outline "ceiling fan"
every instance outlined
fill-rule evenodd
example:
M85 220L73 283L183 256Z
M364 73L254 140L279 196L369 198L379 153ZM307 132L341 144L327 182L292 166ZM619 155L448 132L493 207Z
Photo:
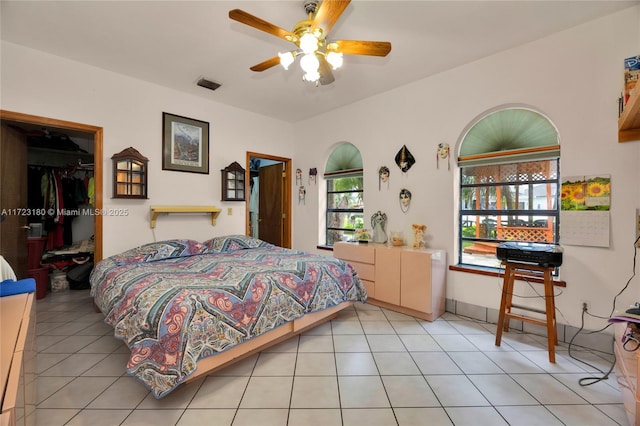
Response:
M331 29L349 4L350 0L307 0L304 4L304 8L309 18L299 22L289 31L239 9L229 11L229 17L234 20L288 41L294 43L296 47L293 51L281 53L249 68L253 71L262 72L280 63L286 69L292 64L297 56L302 55L300 62L301 67L304 71L303 80L324 85L332 83L335 79L332 71L341 66L344 54L357 55L377 56L384 57L391 51L391 43L379 41L341 40L330 42L326 39Z

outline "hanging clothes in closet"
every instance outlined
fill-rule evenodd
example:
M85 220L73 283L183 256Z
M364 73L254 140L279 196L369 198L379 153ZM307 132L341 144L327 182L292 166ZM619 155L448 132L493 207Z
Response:
M40 212L40 215L30 215L29 222L41 222L47 234L46 250L50 250L73 244L72 226L73 220L78 214L80 206L86 204L89 198L89 191L84 180L74 176L75 168L63 168L30 166L28 173L28 206L31 212ZM88 171L84 173L88 178Z

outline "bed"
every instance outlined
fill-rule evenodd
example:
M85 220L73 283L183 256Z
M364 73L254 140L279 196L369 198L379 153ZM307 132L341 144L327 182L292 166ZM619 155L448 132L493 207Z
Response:
M150 243L104 259L94 266L90 279L92 296L97 307L105 316L105 322L113 326L115 336L124 341L132 352L125 370L140 381L158 398L165 396L182 383L209 373L330 319L342 309L367 299L366 291L355 271L345 262L331 257L278 247L248 236L234 235L214 238L201 243L193 240L172 240Z

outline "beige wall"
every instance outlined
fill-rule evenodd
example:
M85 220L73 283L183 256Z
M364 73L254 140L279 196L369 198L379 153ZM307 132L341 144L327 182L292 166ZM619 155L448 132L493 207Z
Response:
M292 155L293 143L290 124L141 81L2 41L1 109L104 127L103 153L104 208L127 208L130 215L122 217L104 217L103 254L108 256L146 242L171 238L191 238L202 240L218 235L245 232L245 203L220 201L220 170L235 160L244 166L247 151L251 151L287 157ZM210 171L209 175L162 170L162 111L210 122ZM111 156L132 145L149 159L149 200L112 199L112 171ZM158 204L199 205L217 205L223 209L214 228L206 215L162 215L153 231L149 225L149 206ZM233 215L227 215L227 207L233 207Z
M632 272L634 213L640 202L637 186L640 181L640 142L617 144L617 100L622 86L623 58L640 52L637 41L640 18L640 7L635 7L526 45L512 49L331 112L294 126L296 135L307 138L307 144L296 149L297 166L306 171L312 166L321 170L333 146L341 141L350 141L362 151L365 171L365 223L377 209L387 213L390 230L400 230L409 236L412 223L426 223L429 247L446 249L450 263L457 263L457 191L459 171L453 159L449 171L442 163L436 168L436 145L441 142L449 143L455 157L456 146L466 126L482 113L503 104L526 104L537 108L549 117L559 129L561 141L561 174L566 176L608 173L612 178L611 244L609 248L566 246L561 276L569 284L555 300L563 315L558 315L559 322L580 326L580 300L589 300L596 314L608 316L613 297L625 284ZM449 271L447 278L447 298L498 309L501 284L500 279ZM322 223L314 223L309 214L322 206L322 185L308 188L306 204L294 206L295 247L314 251ZM404 143L418 161L404 176L392 160ZM391 167L391 189L378 191L377 170L382 164ZM413 201L408 213L402 213L398 205L398 192L404 186L413 192ZM619 300L619 308L639 299L640 293L637 279ZM306 131L314 122L332 123L310 133ZM521 304L539 305L540 300L524 299ZM601 321L591 321L590 326L594 329L603 325ZM521 294L532 295L530 288L520 288Z
M246 150L294 158L294 168L322 170L332 147L345 140L361 148L365 170L366 219L379 209L389 216L389 229L410 234L411 223L426 223L428 246L446 249L450 263L457 260L456 212L458 171L452 158L450 171L442 162L436 169L435 150L438 143L445 142L455 148L464 128L477 116L498 105L515 103L532 105L546 114L559 127L562 150L561 171L562 175L612 174L611 246L607 248L565 246L565 262L560 275L569 285L556 299L559 322L580 326L580 300L589 300L596 314L608 316L613 296L622 288L632 273L634 212L640 205L640 142L616 143L617 97L620 93L623 58L640 52L640 7L635 7L535 42L466 65L293 125L19 46L2 41L0 76L0 108L104 127L104 207L129 208L130 216L104 218L104 252L107 256L147 241L178 237L201 239L231 233L244 233L245 203L220 203L220 170L234 160L244 164ZM162 111L208 121L211 127L210 175L163 171L161 167ZM110 156L131 145L151 159L149 201L112 200ZM323 221L321 214L323 183L320 178L317 185L308 185L306 203L293 205L293 248L315 251ZM489 307L498 308L501 282L497 279L449 271L447 277L447 298ZM216 226L212 228L206 216L174 216L161 218L154 233L149 226L149 206L153 204L213 204L224 208ZM392 159L404 143L417 158L417 164L403 176ZM382 164L391 167L391 189L378 192L377 171ZM410 212L403 214L398 205L398 191L406 186L414 195ZM619 300L620 307L637 300L640 293L637 278ZM589 321L588 328L601 328L603 321ZM233 216L226 215L226 207L233 207ZM317 122L332 123L324 127L316 126ZM532 293L529 289L521 288L522 294Z

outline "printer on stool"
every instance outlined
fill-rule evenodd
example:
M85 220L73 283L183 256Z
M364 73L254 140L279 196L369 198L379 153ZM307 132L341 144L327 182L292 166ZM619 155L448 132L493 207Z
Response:
M496 257L500 260L507 262L515 262L533 264L545 267L557 267L561 266L563 257L563 250L561 246L553 244L549 244L526 242L504 242L497 247L496 253Z

